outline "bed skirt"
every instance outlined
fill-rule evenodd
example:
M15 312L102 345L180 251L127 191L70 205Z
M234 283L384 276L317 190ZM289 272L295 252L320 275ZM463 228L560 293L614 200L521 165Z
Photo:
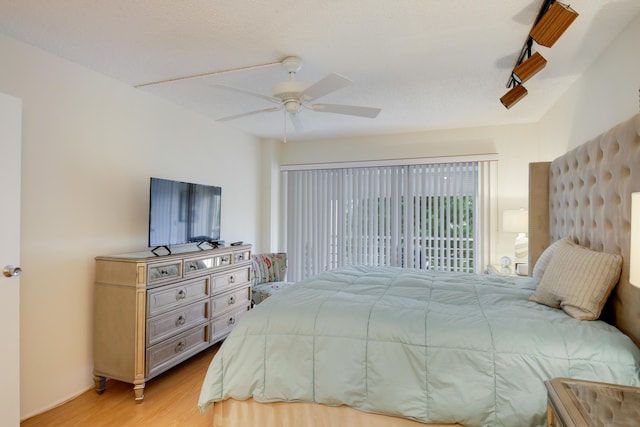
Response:
M427 424L402 418L363 412L347 406L339 406L335 407L318 404L301 402L289 403L284 402L266 403L260 403L251 399L244 401L229 399L213 404L213 427L244 427L249 426L272 427L408 427L446 427L456 426L463 427L458 424Z

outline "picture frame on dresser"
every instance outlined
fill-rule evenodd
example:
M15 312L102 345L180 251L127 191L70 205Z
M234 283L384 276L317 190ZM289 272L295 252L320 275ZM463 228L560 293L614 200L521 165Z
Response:
M140 402L144 399L144 387L149 380L222 340L230 333L239 318L251 308L251 244L244 244L231 247L221 247L205 250L191 247L173 250L170 255L158 256L150 251L95 257L96 266L94 292L94 378L96 393L103 394L108 378L133 384L135 401Z

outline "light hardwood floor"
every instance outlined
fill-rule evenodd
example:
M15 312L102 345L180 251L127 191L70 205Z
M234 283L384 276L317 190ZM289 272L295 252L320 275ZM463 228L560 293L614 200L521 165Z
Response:
M218 348L219 344L204 351L178 366L149 381L146 386L144 400L140 403L135 403L132 385L108 379L105 392L100 396L93 390L89 390L71 401L53 409L23 421L21 427L60 426L71 427L80 426L96 427L133 426L176 427L181 426L196 427L212 425L212 414L210 410L204 415L200 414L197 405L201 385L210 362Z

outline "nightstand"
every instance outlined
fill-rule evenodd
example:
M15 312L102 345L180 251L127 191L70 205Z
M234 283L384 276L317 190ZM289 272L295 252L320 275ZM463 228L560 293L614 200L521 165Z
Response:
M640 421L640 388L564 378L555 378L545 382L548 394L548 403L547 410L549 426L558 427L609 426L637 426Z

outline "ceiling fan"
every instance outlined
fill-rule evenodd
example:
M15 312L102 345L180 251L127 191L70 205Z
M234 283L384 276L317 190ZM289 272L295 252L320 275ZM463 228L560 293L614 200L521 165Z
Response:
M289 74L290 80L278 83L273 87L271 96L223 85L211 85L217 88L237 92L267 100L276 106L229 116L216 119L220 121L226 121L257 114L268 112L274 112L282 110L285 112L285 140L286 138L286 115L290 118L296 131L300 132L306 129L300 112L304 109L316 112L334 113L375 119L382 109L368 107L338 104L310 103L330 93L350 85L352 81L338 74L331 74L311 85L305 83L295 79L295 74L301 69L301 58L294 56L290 56L281 61L282 65Z

